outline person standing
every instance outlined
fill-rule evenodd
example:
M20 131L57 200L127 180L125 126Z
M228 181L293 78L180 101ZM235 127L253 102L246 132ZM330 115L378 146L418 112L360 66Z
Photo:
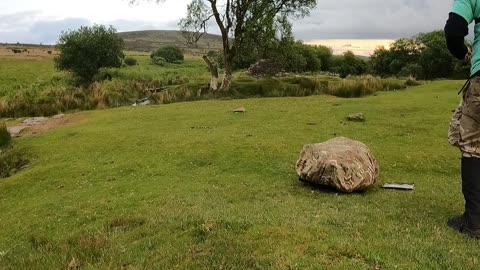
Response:
M445 27L445 33L448 49L456 58L462 59L466 62L471 62L471 76L462 89L462 100L459 106L455 111L449 129L449 142L460 149L462 156L461 168L462 182L462 190L465 200L465 210L463 215L451 217L447 221L448 226L472 238L480 239L480 0L454 0L452 9ZM464 40L467 35L469 30L468 26L475 21L475 37L473 47L473 53L470 48L466 46Z

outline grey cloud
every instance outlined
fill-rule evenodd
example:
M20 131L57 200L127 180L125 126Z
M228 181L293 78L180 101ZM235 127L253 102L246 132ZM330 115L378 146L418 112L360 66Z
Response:
M74 30L79 28L82 26L89 26L91 23L87 20L79 18L69 18L64 20L52 21L41 21L36 23L30 28L29 33L29 37L32 42L30 43L37 43L54 44L57 42L60 35L62 31Z
M325 0L319 0L316 9L312 11L310 16L294 22L294 31L296 38L306 41L317 39L394 39L402 37L410 37L418 33L430 31L443 28L452 4L453 0ZM82 18L53 21L40 18L39 12L32 11L13 14L0 15L0 42L55 43L62 30L75 29L82 25L92 23ZM126 31L164 29L169 30L178 29L177 21L161 23L139 20L118 20L104 23L114 25L118 31ZM218 28L212 23L208 32L218 33Z
M0 42L5 42L14 43L18 42L23 43L31 43L36 44L40 43L47 44L55 44L62 31L77 29L81 26L89 25L91 24L88 20L80 18L69 18L61 20L46 20L41 18L39 12L33 11L10 14L0 16Z
M39 44L37 43L50 44L56 44L62 31L74 30L84 26L92 25L92 22L82 18L69 18L61 20L51 20L40 18L39 12L33 11L4 15L0 15L0 42L17 43L15 42ZM116 20L102 23L108 25L113 25L119 32L141 30L171 30L178 29L177 22L173 21L166 23L159 24L154 22L138 20Z
M303 40L320 39L337 39L346 38L369 39L394 39L402 37L409 37L421 32L426 32L438 29L443 29L453 2L453 0L344 0L326 1L328 0L319 0L316 9L312 11L310 16L294 23L294 30L296 37Z

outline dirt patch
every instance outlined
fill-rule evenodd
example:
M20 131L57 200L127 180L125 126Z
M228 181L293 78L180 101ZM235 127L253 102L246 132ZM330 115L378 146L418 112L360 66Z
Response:
M17 125L8 127L9 132L11 133L12 137L19 137L30 136L42 133L47 131L53 129L69 125L80 121L84 118L79 114L71 114L63 115L65 114L60 114L49 118L45 117L40 117L28 118L23 121Z

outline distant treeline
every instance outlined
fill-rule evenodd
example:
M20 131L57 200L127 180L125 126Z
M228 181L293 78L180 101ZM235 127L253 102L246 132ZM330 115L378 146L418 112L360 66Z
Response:
M271 59L286 72L302 73L307 72L326 72L335 73L341 76L371 74L386 77L413 77L419 79L454 78L459 79L468 77L470 66L452 57L447 48L443 31L434 31L429 33L422 33L410 38L399 39L392 43L389 49L379 46L368 60L357 57L350 50L340 56L333 55L331 48L320 45L315 46L307 45L299 41L295 41L291 38L272 39L268 42L247 42L248 46L241 48L235 60L235 66L238 70L247 68L261 59ZM222 59L221 54L216 54L217 61L221 67Z
M456 59L450 54L447 48L445 36L443 31L434 31L427 33L422 33L412 38L405 38L397 40L392 44L388 50L382 47L377 48L371 57L370 62L370 67L371 73L382 76L411 76L421 79L454 78L461 79L469 76L470 65Z

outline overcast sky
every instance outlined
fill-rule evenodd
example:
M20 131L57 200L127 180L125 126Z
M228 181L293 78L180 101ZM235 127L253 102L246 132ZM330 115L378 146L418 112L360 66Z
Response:
M11 42L52 44L56 42L61 31L69 29L75 29L82 25L89 25L93 23L110 24L114 25L118 31L125 31L155 29L177 29L177 21L186 14L186 6L191 0L169 0L165 3L158 5L152 2L142 2L138 5L129 5L128 0L0 0L0 42ZM402 37L409 37L418 33L443 28L453 1L451 0L319 0L317 8L311 12L311 16L294 22L294 31L296 38L306 41L322 39L394 39ZM215 25L210 25L210 32L217 32Z

